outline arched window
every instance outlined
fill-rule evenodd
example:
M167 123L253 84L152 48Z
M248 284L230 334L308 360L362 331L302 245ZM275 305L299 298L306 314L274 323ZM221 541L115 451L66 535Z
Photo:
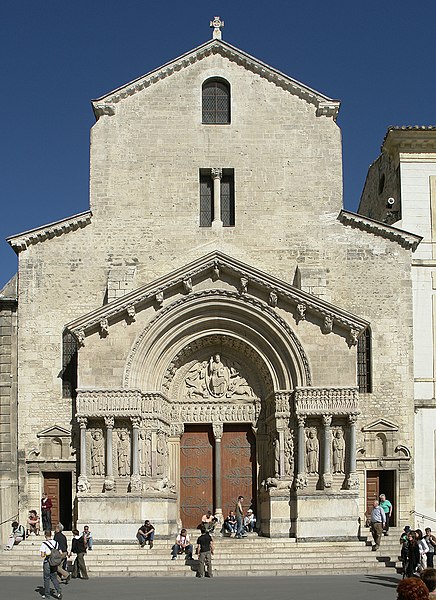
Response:
M202 122L205 124L225 124L230 123L230 84L226 81L222 79L210 79L204 82L202 89Z

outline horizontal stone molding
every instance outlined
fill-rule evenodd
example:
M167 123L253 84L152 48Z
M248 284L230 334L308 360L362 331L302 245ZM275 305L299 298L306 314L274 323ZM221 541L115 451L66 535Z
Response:
M158 392L144 393L138 390L121 389L115 390L79 390L77 392L77 412L76 417L101 417L108 416L121 417L142 416L145 418L157 417L169 419L171 410L170 403L164 395Z
M322 388L308 387L306 388L297 388L294 393L294 401L295 413L298 415L321 415L325 414L340 415L355 415L359 414L359 399L357 387L344 387Z

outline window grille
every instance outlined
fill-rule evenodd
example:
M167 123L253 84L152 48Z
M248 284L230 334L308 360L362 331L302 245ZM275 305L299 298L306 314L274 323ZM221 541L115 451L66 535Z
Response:
M62 397L72 399L75 397L77 385L77 380L78 350L76 338L70 333L66 332L63 336L62 372Z
M214 216L213 212L213 182L211 177L209 172L209 174L200 174L200 227L211 227Z
M357 347L357 375L359 392L364 393L368 393L372 392L372 382L371 363L372 359L371 354L371 332L367 329L364 334L359 337Z
M202 122L205 124L226 124L230 123L230 85L224 80L213 79L205 82L202 89Z
M230 227L235 225L235 216L234 193L234 176L233 171L228 174L224 173L221 180L221 221L223 222L223 226Z

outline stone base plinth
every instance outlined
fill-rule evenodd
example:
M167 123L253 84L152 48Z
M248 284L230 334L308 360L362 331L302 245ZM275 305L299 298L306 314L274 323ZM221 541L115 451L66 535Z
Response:
M354 492L333 493L317 492L310 493L302 491L293 496L290 503L291 521L291 535L299 540L332 539L354 539L358 537L359 526L358 493Z
M261 535L268 537L284 537L289 538L291 533L290 528L291 524L289 503L290 497L289 483L283 483L282 487L275 487L271 488L267 491L261 493L260 500Z
M77 495L77 528L82 531L84 525L89 525L92 532L94 540L105 541L135 541L138 528L148 519L155 527L157 536L161 538L173 538L177 532L177 512L176 497L160 496L127 495L123 497L112 496L104 493L97 495Z

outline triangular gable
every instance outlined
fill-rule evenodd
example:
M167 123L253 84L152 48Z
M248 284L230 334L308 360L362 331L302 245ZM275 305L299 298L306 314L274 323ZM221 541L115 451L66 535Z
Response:
M400 429L396 425L384 419L379 419L362 428L362 432L396 432Z
M161 80L186 67L212 54L219 54L238 64L281 87L285 90L303 99L316 107L318 116L324 115L336 119L341 102L332 99L295 80L279 71L226 42L217 39L213 39L150 72L97 99L92 102L96 119L103 115L114 115L114 105L126 97L131 96L154 83Z
M47 428L37 433L37 437L40 438L67 437L71 437L71 432L63 427L56 425Z
M83 343L85 335L97 326L103 332L107 333L112 320L116 320L123 314L125 319L134 319L137 308L145 303L151 303L162 307L166 298L178 291L186 294L192 290L193 282L206 277L216 280L227 272L239 281L238 289L241 295L253 293L256 289L268 294L268 302L273 308L282 302L291 303L296 307L300 318L304 320L306 313L314 313L324 321L323 331L328 334L332 329L334 323L349 331L351 345L357 344L357 337L369 326L368 322L317 297L301 290L279 279L218 251L215 251L166 275L71 322L65 326L78 338L79 343Z

